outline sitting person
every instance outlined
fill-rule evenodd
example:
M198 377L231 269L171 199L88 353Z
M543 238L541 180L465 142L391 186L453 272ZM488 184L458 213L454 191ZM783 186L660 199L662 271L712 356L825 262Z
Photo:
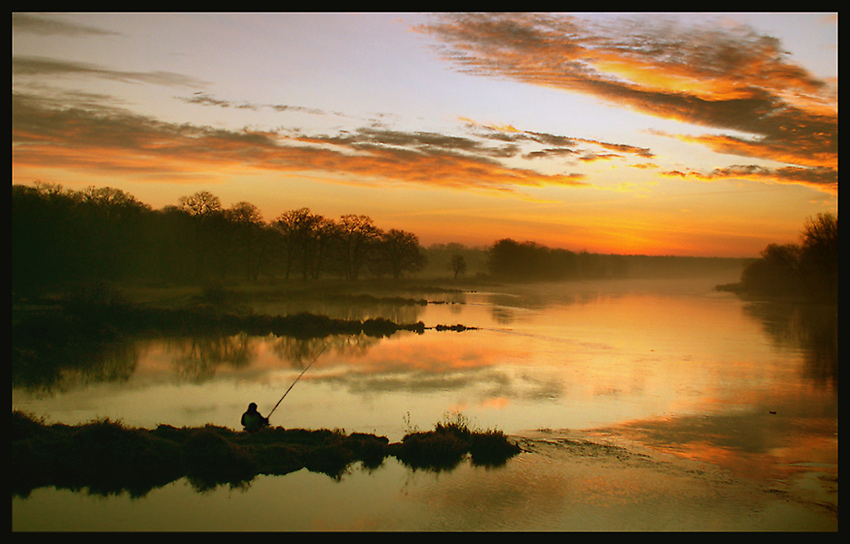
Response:
M269 420L261 415L257 410L257 406L254 402L250 403L247 411L241 416L241 423L243 426L245 431L254 432L259 430L264 427L269 426Z

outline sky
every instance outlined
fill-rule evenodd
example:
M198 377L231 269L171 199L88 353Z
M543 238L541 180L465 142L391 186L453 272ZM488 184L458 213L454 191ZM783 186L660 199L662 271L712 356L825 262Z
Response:
M618 254L755 257L770 243L796 243L806 219L838 210L837 13L413 13L14 13L12 19L12 184L50 183L76 192L91 186L119 188L155 209L178 204L180 197L209 190L227 207L243 201L256 205L267 223L298 207L335 220L346 214L368 215L379 228L412 231L423 245L454 242L483 247L505 237L575 251Z

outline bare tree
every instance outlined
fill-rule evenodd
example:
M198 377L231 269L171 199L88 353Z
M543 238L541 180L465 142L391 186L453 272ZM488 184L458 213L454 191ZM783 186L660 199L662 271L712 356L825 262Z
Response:
M343 266L345 277L350 280L354 280L358 278L362 269L381 234L381 230L375 226L372 219L364 215L349 214L341 216L339 224Z
M426 257L422 251L417 238L415 234L397 229L392 229L382 235L379 253L375 261L380 271L387 270L396 280L405 272L418 272L426 265Z
M221 203L218 197L207 191L200 191L188 197L180 197L179 202L181 208L193 215L202 216L217 212L221 210Z
M466 262L463 256L459 254L454 254L451 258L449 265L450 270L453 272L455 280L458 276L458 275L466 272L467 266Z

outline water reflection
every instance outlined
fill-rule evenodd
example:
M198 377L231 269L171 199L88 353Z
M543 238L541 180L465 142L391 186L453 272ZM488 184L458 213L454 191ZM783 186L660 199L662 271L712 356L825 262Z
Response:
M817 383L837 388L838 382L838 307L813 304L796 304L772 302L755 302L745 305L745 311L763 325L765 331L778 347L785 349L798 350L803 354L806 364L804 370L805 376Z
M608 286L578 289L561 285L558 290L524 287L515 293L481 292L467 293L464 304L401 305L369 304L366 308L343 310L344 305L330 303L322 308L346 316L394 318L402 321L426 318L432 324L462 321L481 330L459 333L397 334L388 339L359 335L337 335L324 338L302 339L283 336L217 335L128 339L122 338L99 342L80 338L59 348L53 343L28 346L25 355L15 357L12 376L13 392L51 396L100 383L127 384L137 375L162 374L174 383L203 384L225 378L244 380L273 380L272 373L287 369L300 370L326 347L328 356L312 382L346 388L352 394L386 391L467 391L465 405L476 396L491 407L535 399L543 401L588 393L592 397L668 395L660 387L665 383L678 383L677 403L687 399L688 381L696 391L707 378L716 384L716 376L703 376L717 367L731 365L744 375L776 371L779 360L759 343L758 335L767 335L777 350L804 360L803 376L815 386L837 389L837 310L811 306L752 303L742 305L725 297L664 296L641 289ZM723 387L737 391L735 382ZM663 372L663 382L652 383Z
M13 408L49 418L49 422L79 423L106 416L149 429L163 422L177 427L213 424L239 429L239 417L247 403L255 400L266 414L300 372L319 354L318 360L275 413L273 424L289 428L332 429L376 433L397 442L410 427L428 429L448 412L463 412L474 426L519 433L546 428L559 432L582 430L599 439L641 444L678 458L710 463L734 474L766 480L795 478L815 465L837 485L837 309L808 305L743 302L731 295L712 291L713 283L609 282L533 286L435 296L429 304L367 300L358 306L342 300L310 305L303 301L267 301L255 310L274 314L307 310L345 319L387 318L400 323L423 321L427 325L462 323L478 330L414 333L404 331L382 338L358 334L309 339L241 334L169 337L79 339L63 344L43 341L18 350L13 366ZM492 476L493 493L505 493L512 478L533 480L541 492L548 482L561 482L549 491L558 502L574 496L576 509L587 508L583 493L565 488L579 473L557 474L546 458L534 460L535 474L510 472L528 461L513 462L504 474ZM613 500L629 486L612 491L589 469L579 474L584 489L598 489L597 500ZM428 500L439 501L451 491L435 487ZM517 494L502 507L517 509ZM449 517L455 508L439 509Z
M765 479L780 479L808 471L813 465L828 474L827 481L837 489L838 429L838 347L837 308L832 306L767 302L752 302L743 305L743 312L764 331L764 339L775 348L759 360L748 353L742 353L725 363L722 389L699 410L678 410L662 417L627 420L599 433L606 434L614 430L617 434L664 451L724 467L737 475ZM743 365L752 365L750 370L742 373Z
M13 357L12 374L12 389L20 389L45 394L58 393L77 388L84 388L89 384L105 382L115 382L120 383L129 381L136 371L145 349L145 344L137 339L113 339L107 340L91 339L82 337L63 345L57 346L51 343L43 343L25 346L23 350L19 348Z
M228 336L194 336L190 338L176 339L166 339L165 343L170 351L174 352L173 362L178 380L198 383L202 383L214 377L218 368L223 365L228 365L235 369L247 367L255 357L249 335L243 334Z

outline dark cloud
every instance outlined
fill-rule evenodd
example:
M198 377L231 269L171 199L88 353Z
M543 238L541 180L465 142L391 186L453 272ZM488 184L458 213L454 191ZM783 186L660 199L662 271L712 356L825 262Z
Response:
M655 155L647 148L639 147L627 144L614 143L542 132L518 130L514 127L496 127L476 124L469 120L466 120L469 127L476 131L476 135L483 139L506 142L510 142L515 144L528 143L538 144L545 147L524 152L522 156L527 159L552 158L568 157L587 162L599 158L621 159L625 156L637 156L643 158L651 158ZM601 153L595 150L596 146L615 153ZM520 149L518 144L511 149Z
M507 190L544 185L576 186L585 184L578 174L547 175L528 169L506 166L496 159L513 154L509 147L501 148L488 146L469 138L434 133L394 131L386 129L364 128L331 136L286 135L281 133L242 130L234 131L183 124L167 123L114 108L57 107L53 101L43 101L37 97L13 93L12 108L13 166L56 167L119 172L146 172L150 175L195 176L200 172L216 171L230 166L259 169L290 174L298 172L321 172L338 180L354 174L363 182L382 180L459 188Z
M645 158L651 158L655 156L649 149L625 144L618 144L585 139L578 139L578 141L594 144L610 151L615 151L620 153L631 154Z
M735 165L725 168L717 168L708 173L702 173L694 171L683 171L679 170L663 172L663 176L687 178L706 181L725 179L743 179L755 181L770 182L791 183L811 186L830 192L837 192L837 176L835 170L828 168L816 168L790 167L771 168L755 165Z
M13 32L24 32L42 35L57 35L80 36L90 35L95 36L104 36L117 35L117 33L107 31L94 27L82 25L66 22L54 16L47 16L39 14L17 13L12 13L12 28Z
M299 112L320 115L325 115L329 113L321 109L279 104L256 104L245 102L237 102L215 98L206 93L201 92L197 92L189 97L179 97L179 99L187 103L198 105L238 109L246 109L256 111L264 109L269 109L276 112Z
M354 131L346 131L334 136L315 136L308 138L315 143L326 143L346 146L352 149L365 150L373 150L377 148L391 149L404 149L423 154L445 154L450 155L471 154L479 157L500 158L508 158L518 155L519 147L511 141L499 146L488 145L485 141L467 137L420 131L409 132L380 128L368 127L358 129Z
M14 57L12 61L12 75L19 77L34 77L51 78L67 76L94 77L111 80L132 83L143 83L181 87L204 87L206 83L189 76L172 72L163 71L141 72L132 72L108 69L93 64L49 59L34 57Z
M514 130L509 131L467 123L467 134L393 130L376 122L371 126L325 134L309 134L292 126L269 132L212 130L208 127L164 123L114 107L115 101L66 91L31 86L39 92L40 99L13 89L13 138L16 143L27 143L14 151L15 164L64 165L119 170L177 172L191 172L189 165L241 164L272 170L328 172L332 176L356 174L370 180L381 179L458 187L509 189L516 186L586 185L580 173L546 174L501 162L510 159L552 160L562 167L603 158L622 158L627 155L652 156L647 150L628 145L577 139L555 134ZM34 57L14 57L13 74L17 87L62 77L95 78L117 81L197 88L206 86L204 82L173 72L135 72L115 70L93 64ZM228 100L198 91L177 100L204 107L293 112L321 115L342 115L313 108L281 104L261 104ZM18 22L22 25L48 24L46 20L35 21L25 17ZM151 156L164 160L150 163Z

